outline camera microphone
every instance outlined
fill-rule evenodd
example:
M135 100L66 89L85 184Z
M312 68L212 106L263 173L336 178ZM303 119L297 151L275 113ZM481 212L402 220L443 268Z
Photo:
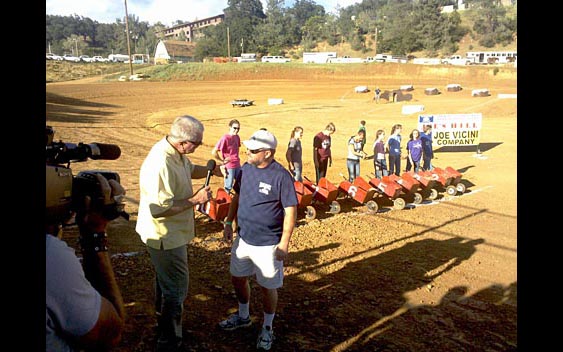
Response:
M115 160L119 158L121 154L119 146L112 144L94 143L86 144L82 142L78 144L61 142L50 143L46 148L46 159L48 163L57 163L78 162L87 160L89 158L96 160Z
M216 166L216 161L212 159L210 159L207 163L207 175L205 183L205 186L208 186L209 184L212 173Z
M90 158L94 160L102 159L105 160L115 160L119 158L121 154L121 150L119 146L112 144L92 143L87 145L90 149Z

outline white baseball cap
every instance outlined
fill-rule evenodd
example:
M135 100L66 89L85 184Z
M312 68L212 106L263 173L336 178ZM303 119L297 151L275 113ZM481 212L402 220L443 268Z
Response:
M277 145L277 140L275 136L271 132L264 130L257 130L249 139L242 142L248 150L267 149L276 149Z

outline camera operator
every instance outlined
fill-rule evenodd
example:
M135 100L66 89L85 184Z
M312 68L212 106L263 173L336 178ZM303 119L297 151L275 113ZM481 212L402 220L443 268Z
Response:
M108 179L96 172L97 185L104 207L100 206L89 195L85 195L76 212L76 222L78 226L83 259L81 264L73 249L62 240L62 224L69 219L46 219L46 351L108 350L119 343L124 326L125 312L123 301L108 254L106 228L109 222L107 212L102 208L118 202L126 192L116 180Z

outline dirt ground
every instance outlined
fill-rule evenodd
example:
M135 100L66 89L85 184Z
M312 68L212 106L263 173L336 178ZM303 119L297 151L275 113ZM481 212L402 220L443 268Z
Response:
M72 164L73 170L106 169L117 171L127 191L127 208L131 220L115 219L109 230L112 259L127 308L126 332L117 351L152 351L154 347L153 270L143 244L134 230L139 196L137 171L151 146L168 132L173 117L188 113L201 119L205 125L204 142L190 158L205 166L214 143L228 130L228 122L235 117L241 122L241 139L248 138L257 128L266 127L279 138L278 160L282 160L293 126L304 126L304 175L314 180L311 139L330 121L338 127L333 137L333 163L326 178L338 185L346 174L346 140L357 131L360 120L366 120L368 147L373 143L376 129L383 128L389 136L392 124L402 123L404 140L417 124L418 114L402 115L402 105L423 104L425 114L483 113L481 155L473 148L435 148L434 166L450 166L462 172L466 193L452 197L441 191L438 199L397 211L381 199L378 214L368 214L364 205L350 198L340 197L341 212L329 215L324 204L315 205L317 218L307 222L302 211L291 241L289 258L285 264L285 278L274 323L276 339L272 350L280 351L517 351L517 99L499 99L498 93L516 94L516 71L503 68L495 75L492 68L406 69L387 64L365 69L362 75L298 74L294 76L239 77L235 79L176 82L101 82L99 78L46 84L46 122L55 128L55 138L66 142L111 143L119 145L123 153L117 161L98 160ZM222 242L222 225L197 212L197 236L189 246L190 294L185 302L184 327L185 351L252 351L262 318L260 292L252 281L251 316L255 325L242 331L222 332L215 325L238 308L228 273L229 246ZM376 83L384 92L410 83L415 88L409 101L375 104L370 94L353 93L356 85L367 85L372 91ZM255 101L254 107L232 107L229 102L240 97ZM489 88L489 97L471 97L471 89ZM361 161L361 174L373 173L372 161ZM464 89L459 92L446 92L446 84L459 83ZM65 240L76 247L76 231L68 230ZM424 95L426 87L438 87L440 95ZM267 105L268 98L283 98L283 105ZM212 188L222 187L222 180L212 177Z

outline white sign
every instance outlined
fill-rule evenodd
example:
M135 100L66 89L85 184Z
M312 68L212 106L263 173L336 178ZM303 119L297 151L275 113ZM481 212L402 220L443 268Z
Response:
M419 115L418 124L419 131L423 131L423 125L432 125L432 137L434 146L454 146L479 145L480 141L480 135L482 124L482 113L473 113L471 114L447 114L425 115Z

